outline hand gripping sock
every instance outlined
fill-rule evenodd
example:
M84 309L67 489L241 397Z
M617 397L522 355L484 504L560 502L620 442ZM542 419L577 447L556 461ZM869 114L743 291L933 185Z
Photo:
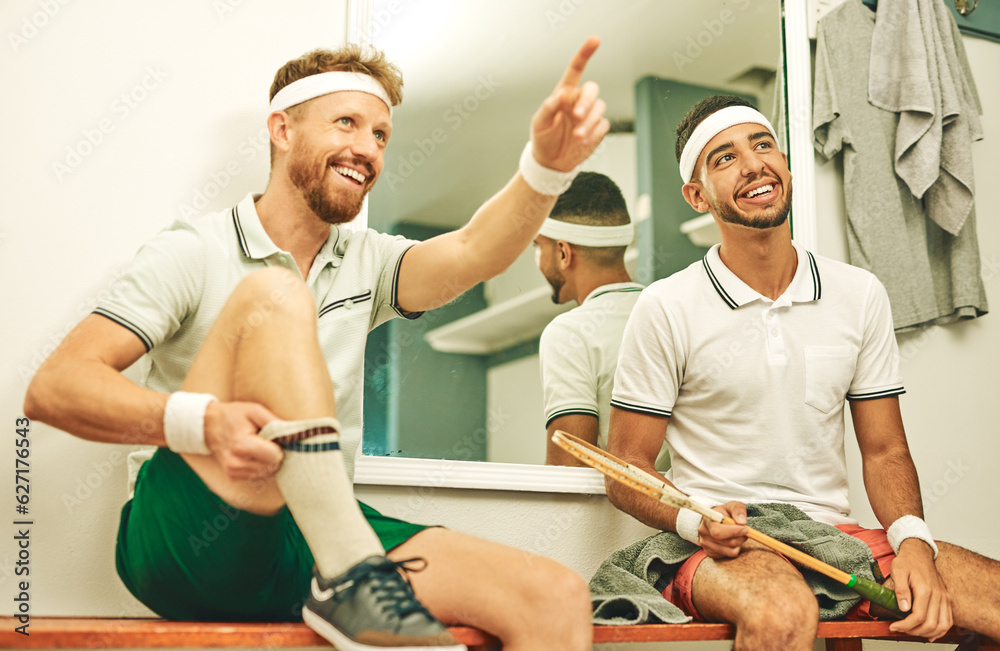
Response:
M284 450L284 460L276 475L277 484L314 557L320 574L327 578L337 576L370 556L386 554L382 545L360 510L347 475L339 445L339 422L332 417L296 421L271 421L260 432L261 436L278 444Z

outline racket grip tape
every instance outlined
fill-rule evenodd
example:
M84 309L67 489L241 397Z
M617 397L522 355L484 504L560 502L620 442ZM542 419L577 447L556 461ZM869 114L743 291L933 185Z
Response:
M847 586L871 602L891 612L901 618L905 618L906 614L900 610L897 601L894 591L879 584L873 581L851 575L851 579Z

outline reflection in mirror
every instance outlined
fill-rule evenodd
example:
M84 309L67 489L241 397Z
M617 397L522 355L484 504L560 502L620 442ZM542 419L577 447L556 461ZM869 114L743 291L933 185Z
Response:
M778 126L776 71L780 69L780 0L704 0L697 2L582 0L514 0L486 3L457 0L375 0L373 40L402 70L405 82L403 105L396 109L382 176L370 196L369 224L377 229L420 240L464 225L479 206L510 180L529 132L529 120L584 40L594 33L603 40L583 76L599 83L613 131L585 167L609 175L622 189L637 233L627 259L633 280L647 284L697 261L717 235L713 222L705 229L681 197L672 130L691 104L719 91L747 96ZM529 249L507 272L414 321L395 320L371 333L366 362L364 452L370 455L529 463L545 462L545 429L538 361L538 338L547 321L576 304L556 305Z

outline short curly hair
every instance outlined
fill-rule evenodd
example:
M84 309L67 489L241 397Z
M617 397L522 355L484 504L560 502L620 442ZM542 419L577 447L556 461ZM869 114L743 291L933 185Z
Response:
M403 79L399 68L388 60L383 52L371 47L366 47L356 44L349 44L336 50L316 49L286 63L276 72L269 94L269 102L284 87L298 80L311 75L334 71L354 72L369 75L383 87L393 107L402 102ZM275 150L272 143L270 150L272 164L274 160Z

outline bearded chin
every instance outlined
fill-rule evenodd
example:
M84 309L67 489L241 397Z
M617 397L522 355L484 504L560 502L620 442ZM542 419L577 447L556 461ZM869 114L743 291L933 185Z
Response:
M565 278L561 275L554 277L550 277L546 276L546 279L552 289L551 301L555 304L559 305L559 295L562 287L565 283Z
M774 207L773 212L763 214L757 217L749 218L739 213L731 205L720 205L715 207L720 218L725 222L762 230L778 227L786 222L790 211L791 199L791 185L789 180L787 195L783 204Z
M313 212L323 221L332 225L347 223L356 218L362 209L365 194L353 201L343 197L336 203L329 201L322 188L314 187L307 190L303 189L303 195Z
M347 223L356 218L361 211L367 190L355 199L343 195L330 198L325 190L322 175L312 175L305 164L292 164L288 173L292 184L299 190L310 209L323 221L332 225Z

